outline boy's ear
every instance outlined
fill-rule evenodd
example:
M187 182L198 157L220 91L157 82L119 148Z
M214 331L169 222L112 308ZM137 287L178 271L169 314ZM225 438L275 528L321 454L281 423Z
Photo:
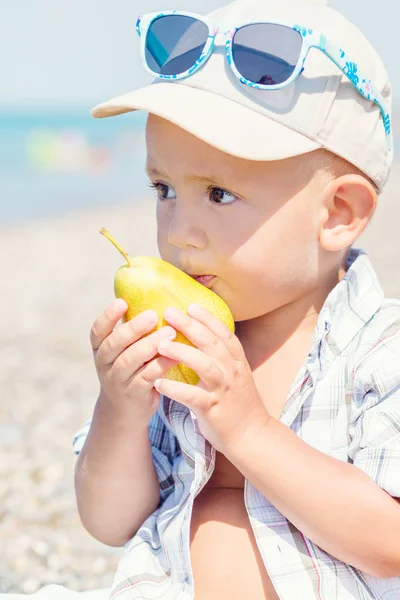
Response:
M321 203L323 211L319 240L323 248L333 252L342 250L352 245L368 225L376 209L377 194L372 184L363 176L352 174L346 174L328 183L322 192Z

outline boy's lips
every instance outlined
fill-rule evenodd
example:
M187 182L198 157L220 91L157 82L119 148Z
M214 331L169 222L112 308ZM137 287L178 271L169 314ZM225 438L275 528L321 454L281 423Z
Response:
M191 275L192 279L193 278L201 284L205 286L205 287L209 287L209 286L215 278L215 276L213 275Z

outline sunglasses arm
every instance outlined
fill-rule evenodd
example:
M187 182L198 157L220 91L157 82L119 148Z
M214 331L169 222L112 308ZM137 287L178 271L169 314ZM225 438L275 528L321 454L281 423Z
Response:
M137 18L136 24L135 25L135 29L139 37L141 37L141 25L142 17L140 14Z
M351 61L347 53L328 40L322 35L319 47L336 65L356 88L361 95L377 104L381 110L384 126L389 148L392 148L391 121L386 102L381 93L375 87L372 82L360 70L356 62Z

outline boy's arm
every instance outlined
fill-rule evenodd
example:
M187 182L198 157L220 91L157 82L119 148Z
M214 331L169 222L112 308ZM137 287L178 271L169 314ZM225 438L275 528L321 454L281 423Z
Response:
M338 559L371 575L379 577L400 577L400 505L358 467L331 457L313 448L278 420L271 418L257 437L245 440L231 453L225 455L259 491L302 533L321 548Z
M183 333L193 343L194 347L174 342L160 343L157 350L160 354L183 363L198 372L201 384L194 386L165 379L155 379L154 388L195 411L200 431L216 449L221 451L264 496L303 533L324 550L344 562L376 577L400 577L400 505L393 499L400 496L400 319L391 319L386 331L380 333L380 342L375 344L354 371L354 389L349 433L351 437L348 452L349 463L331 457L307 444L290 429L269 415L264 400L259 393L240 341L220 320L199 305L188 306L188 315L178 311L164 313L167 322Z
M75 475L75 484L78 509L83 524L90 534L100 541L111 546L123 546L134 534L151 513L155 511L160 501L160 486L152 456L152 450L147 427L139 429L125 419L122 423L107 412L100 400L97 401L89 433L77 460Z
M349 450L349 457L353 464L333 458L313 448L280 421L271 418L257 434L249 435L236 447L226 452L226 456L275 507L306 536L325 551L342 561L376 577L400 577L400 508L398 499L400 491L400 330L381 344L379 361L374 355L359 374L360 393L351 428L352 438Z
M155 510L173 483L164 475L170 471L169 435L164 435L165 425L155 421L160 396L154 389L154 381L165 374L177 362L157 356L157 345L164 339L173 339L177 332L169 326L154 331L158 318L156 311L144 311L116 327L128 308L127 303L118 298L109 305L93 324L90 335L94 361L100 385L100 391L90 428L86 427L74 437L74 451L79 454L75 474L76 495L79 513L83 524L92 535L104 543L114 546L124 545ZM150 439L154 433L160 447ZM168 457L162 455L166 444Z

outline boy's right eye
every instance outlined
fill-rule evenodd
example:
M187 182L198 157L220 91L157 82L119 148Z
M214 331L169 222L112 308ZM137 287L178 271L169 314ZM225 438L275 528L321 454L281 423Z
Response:
M150 187L156 190L158 199L163 200L168 199L175 198L175 193L173 189L174 188L172 188L166 184L159 182L155 182L157 183L149 183Z

